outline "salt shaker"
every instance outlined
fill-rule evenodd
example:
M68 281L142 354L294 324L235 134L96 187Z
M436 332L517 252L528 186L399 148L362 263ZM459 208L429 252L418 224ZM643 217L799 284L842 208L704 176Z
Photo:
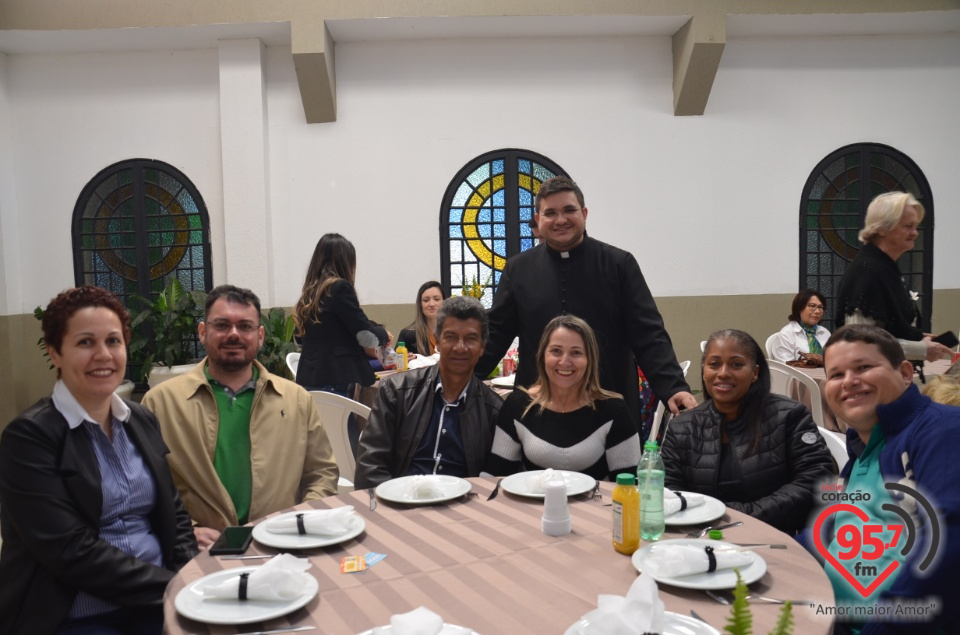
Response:
M571 518L569 513L565 481L559 480L554 480L547 483L545 490L544 507L542 522L542 530L544 534L551 536L562 536L571 532Z

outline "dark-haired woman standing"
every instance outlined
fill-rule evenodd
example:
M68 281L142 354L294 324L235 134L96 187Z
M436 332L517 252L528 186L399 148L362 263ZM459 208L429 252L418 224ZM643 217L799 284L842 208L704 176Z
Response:
M370 386L375 382L375 376L364 349L388 344L393 338L384 328L371 322L360 307L354 286L356 267L356 251L351 242L339 234L331 233L323 236L318 242L310 262L300 298L294 308L293 315L302 346L296 381L307 389L329 392L352 398L354 385ZM350 433L351 443L355 450L359 433L351 416Z
M746 333L734 329L714 332L708 339L702 362L702 378L706 401L692 410L682 413L671 421L663 441L662 454L666 470L665 484L667 488L698 492L720 499L730 508L746 513L792 535L804 527L814 502L814 487L820 479L830 476L832 469L830 454L806 406L782 396L771 394L769 368L759 345Z

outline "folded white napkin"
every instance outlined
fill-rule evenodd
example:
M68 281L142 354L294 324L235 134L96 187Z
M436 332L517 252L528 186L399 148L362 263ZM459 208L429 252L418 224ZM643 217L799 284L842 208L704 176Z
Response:
M676 577L709 572L710 560L705 548L709 547L717 549L713 552L716 563L715 570L742 568L753 563L753 554L749 552L724 551L722 547L717 547L704 540L703 546L695 545L668 545L660 544L653 546L643 564L643 569L657 577Z
M681 511L682 501L676 492L664 488L664 512L665 516ZM704 502L704 496L700 494L684 492L683 497L686 501L686 509L688 509L702 505Z
M413 369L422 368L434 365L439 362L439 352L429 356L419 355L414 359L411 359L408 364L409 369Z
M301 512L305 534L323 536L336 536L343 535L352 528L356 516L353 506L345 506L339 508ZM266 521L266 529L269 533L303 535L299 530L296 514L287 514L281 517Z
M307 558L298 558L290 554L280 554L248 574L246 586L246 599L251 600L272 600L277 601L290 600L299 596L303 593L310 576L305 571L312 565ZM241 575L231 577L220 583L203 587L202 592L205 599L239 599Z
M588 623L580 628L579 635L639 635L643 633L662 633L664 622L664 604L659 598L657 584L650 575L640 575L631 585L625 597L614 595L598 595L598 608L583 616Z
M565 483L565 474L561 471L548 468L537 474L531 475L528 481L528 488L534 493L545 493L546 489L548 483L554 480L558 480Z
M443 628L443 618L423 606L421 606L407 613L392 615L391 620L391 635L438 635Z
M417 475L412 478L404 494L404 498L410 500L427 500L443 497L443 490L439 483L438 477L434 475Z

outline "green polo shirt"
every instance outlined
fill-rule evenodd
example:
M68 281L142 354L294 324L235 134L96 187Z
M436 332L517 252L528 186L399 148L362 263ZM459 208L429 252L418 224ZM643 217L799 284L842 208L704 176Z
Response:
M840 511L836 515L836 521L833 529L835 536L828 546L828 551L866 588L878 577L863 568L872 566L876 572L882 572L895 560L900 561L900 567L894 571L876 588L866 598L836 570L832 564L826 563L825 570L832 583L837 605L849 607L848 615L856 622L862 623L870 619L869 607L874 607L881 593L892 585L904 563L905 558L899 554L907 540L906 530L901 532L895 548L885 548L878 559L867 558L864 554L874 551L874 547L863 544L864 525L882 525L883 531L871 533L888 545L893 539L895 532L887 529L888 525L902 526L903 521L897 514L882 509L882 505L894 502L884 485L885 481L880 470L880 454L886 445L886 439L880 425L875 425L863 453L853 464L844 492L851 495L857 492L870 494L870 501L861 500L852 504L867 513L869 520L865 522L853 513ZM857 535L861 540L860 552L851 559L844 559L838 554L851 552L850 540L854 540ZM847 538L847 546L841 546L837 539L842 532ZM847 524L855 527L858 533L854 535L848 530L842 531ZM856 613L856 607L862 607L860 613ZM855 566L860 563L859 575Z
M205 367L205 374L214 394L217 405L219 425L213 463L216 473L233 501L240 525L248 522L252 491L250 419L258 373L258 369L254 365L252 379L235 393L228 387L211 378Z

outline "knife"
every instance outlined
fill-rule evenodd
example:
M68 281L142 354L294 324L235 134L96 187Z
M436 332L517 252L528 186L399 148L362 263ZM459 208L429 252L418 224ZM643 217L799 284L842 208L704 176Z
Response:
M700 621L706 624L708 624L706 620L703 618L695 611L691 609L690 612L691 616Z
M374 511L377 505L377 501L375 492L375 488L369 488L366 490L370 499L369 507L370 511Z
M284 627L275 629L241 633L241 635L270 635L282 633L296 632L312 630L316 630L317 626L296 626L294 627Z
M503 477L497 480L495 487L486 500L489 501L494 499L498 495Z

